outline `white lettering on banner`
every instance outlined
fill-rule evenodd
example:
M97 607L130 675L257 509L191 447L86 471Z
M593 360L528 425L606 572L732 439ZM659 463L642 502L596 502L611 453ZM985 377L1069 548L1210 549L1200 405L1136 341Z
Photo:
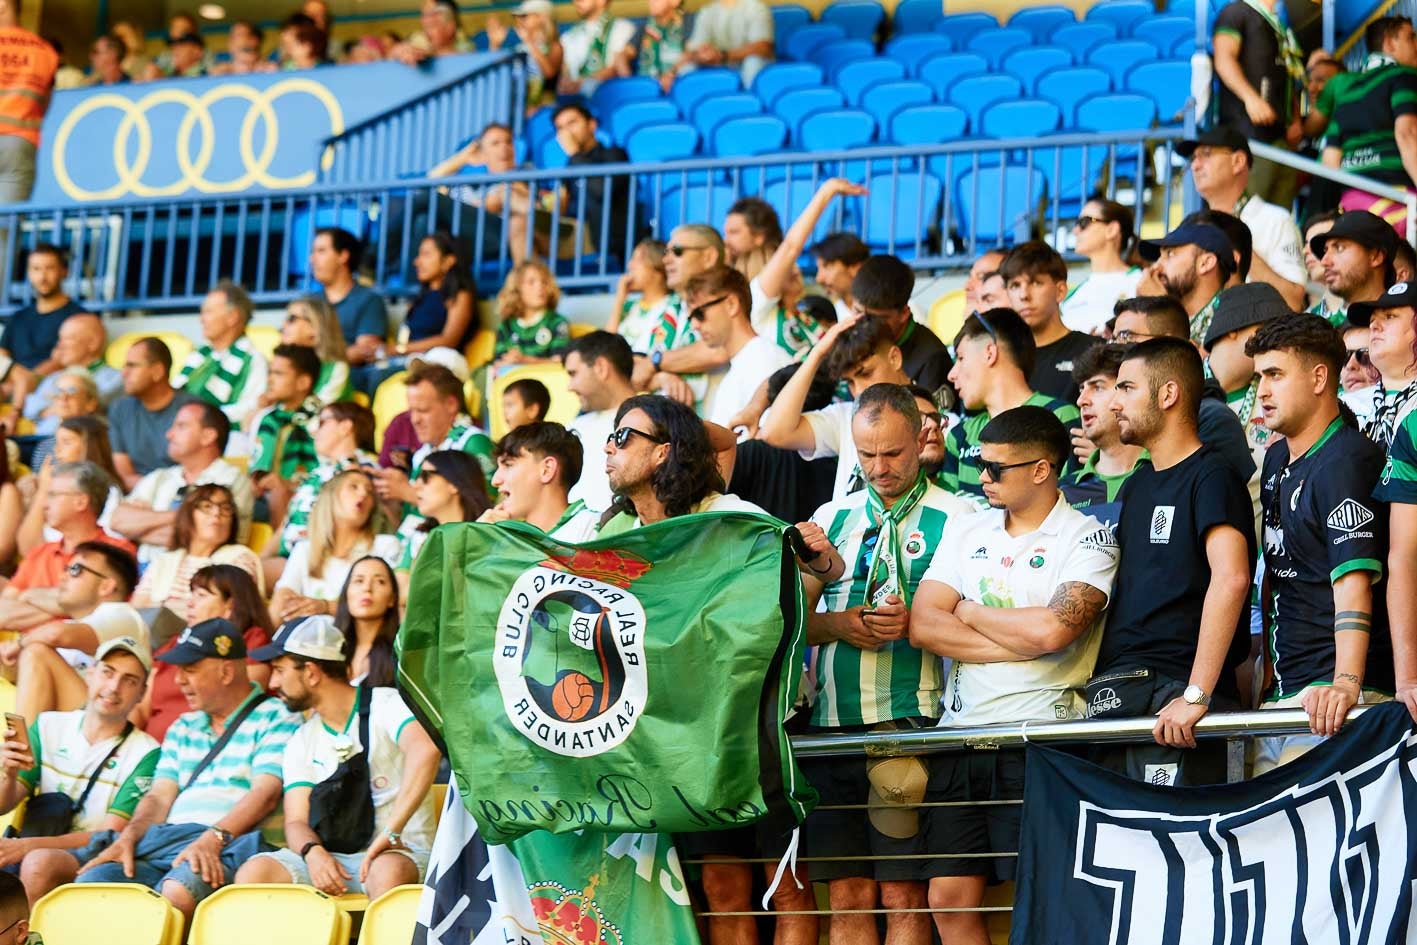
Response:
M1113 810L1080 801L1074 878L1113 891L1109 945L1210 945L1215 942L1238 942L1266 945L1304 941L1318 943L1404 941L1411 894L1408 875L1409 821L1417 818L1404 804L1404 793L1417 797L1414 773L1417 755L1406 737L1361 766L1291 790L1247 810L1208 816L1180 816L1163 811Z

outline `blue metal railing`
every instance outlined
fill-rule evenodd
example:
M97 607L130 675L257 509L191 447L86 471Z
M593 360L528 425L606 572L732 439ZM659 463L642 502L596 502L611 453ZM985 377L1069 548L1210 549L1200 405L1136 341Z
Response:
M654 164L587 165L493 176L319 184L305 191L195 200L148 199L119 203L19 208L0 215L0 258L10 274L0 305L20 304L28 292L19 264L26 249L43 240L67 247L73 258L70 292L97 310L192 309L219 278L238 280L262 304L279 303L309 289L308 248L318 227L339 224L366 238L362 272L379 292L394 298L413 293L407 265L421 236L446 229L461 241L480 284L490 291L511 266L510 236L517 234L522 247L554 260L560 283L567 288L612 288L640 235L666 236L677 223L706 221L719 226L731 202L742 195L763 195L787 222L800 213L821 181L836 175L869 182L869 195L838 201L817 231L850 230L881 252L896 253L920 270L964 264L984 248L1038 234L1063 234L1085 200L1097 191L1132 202L1138 221L1171 205L1175 175L1148 180L1152 145L1163 151L1154 166L1168 169L1181 128L1104 134L1077 133L1026 139L967 141L938 145L686 160ZM519 193L529 198L521 221L511 211ZM492 196L512 196L497 213L485 209Z
M319 177L322 183L347 184L422 175L428 168L449 157L440 142L469 140L492 122L506 124L519 136L525 109L526 85L525 54L504 53L503 58L361 122L322 142L320 152L332 151L332 161Z

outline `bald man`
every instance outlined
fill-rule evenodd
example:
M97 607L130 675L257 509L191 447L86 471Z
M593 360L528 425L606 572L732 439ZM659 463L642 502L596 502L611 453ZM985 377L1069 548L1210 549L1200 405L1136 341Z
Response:
M66 369L77 368L87 371L97 387L101 403L105 407L123 391L122 373L104 363L103 356L106 345L106 332L100 317L87 312L68 316L60 327L58 340L53 350L53 359L59 370L44 379L24 401L23 415L35 422L37 435L52 435L59 422L54 409L54 402L61 377Z

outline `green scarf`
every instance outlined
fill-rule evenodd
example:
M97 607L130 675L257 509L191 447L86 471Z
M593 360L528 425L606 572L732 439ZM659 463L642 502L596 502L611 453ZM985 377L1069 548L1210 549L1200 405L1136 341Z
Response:
M878 606L891 594L898 596L908 606L910 602L908 582L902 578L901 526L919 504L929 488L929 483L922 470L910 488L889 509L872 485L866 483L867 500L866 511L870 525L878 530L878 536L867 571L866 600L870 607Z
M243 335L234 342L228 350L219 354L209 345L203 345L189 355L179 375L178 386L221 407L229 406L239 400L244 389L255 353L247 337Z

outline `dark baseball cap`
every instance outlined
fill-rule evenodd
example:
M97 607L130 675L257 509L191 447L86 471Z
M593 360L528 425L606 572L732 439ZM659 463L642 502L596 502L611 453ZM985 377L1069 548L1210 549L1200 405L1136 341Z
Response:
M1233 332L1293 314L1292 310L1275 288L1267 283L1244 283L1220 292L1215 313L1203 341L1203 347L1209 350L1214 342Z
M1350 240L1368 248L1384 251L1390 264L1395 257L1398 235L1392 226L1377 216L1367 211L1348 211L1339 216L1330 230L1314 236L1310 242L1310 249L1315 257L1321 258L1324 254L1328 239L1341 238Z
M1253 164L1253 159L1248 140L1242 133L1228 126L1221 125L1198 133L1195 139L1180 141L1175 146L1176 153L1189 160L1198 147L1204 146L1225 148L1230 150L1243 152L1247 157L1248 163Z
M1159 260L1162 248L1189 245L1193 245L1223 258L1227 266L1233 268L1235 249L1223 230L1213 225L1201 223L1185 223L1160 240L1144 240L1139 243L1139 252L1143 259L1152 262Z
M244 639L238 628L230 621L223 618L212 618L185 629L172 649L158 656L159 660L172 665L185 666L206 659L243 660L248 656Z
M1354 325L1365 327L1369 325L1374 311L1384 309L1403 307L1417 307L1417 282L1399 282L1388 288L1385 293L1376 300L1365 302L1354 302L1349 305L1346 312L1347 320Z

